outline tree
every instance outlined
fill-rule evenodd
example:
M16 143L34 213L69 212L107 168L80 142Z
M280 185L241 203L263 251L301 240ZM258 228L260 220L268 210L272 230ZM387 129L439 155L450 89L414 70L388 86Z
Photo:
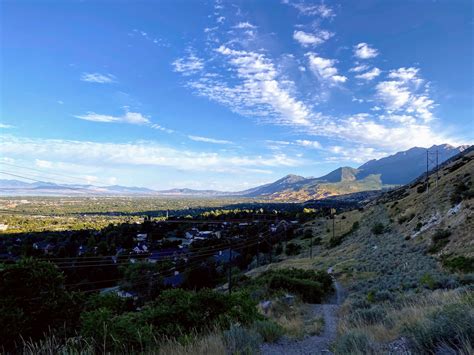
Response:
M7 265L0 264L0 322L3 326L0 335L0 342L6 349L11 348L20 340L20 336L26 339L31 338L36 339L42 336L51 329L62 327L66 324L72 325L78 322L82 301L77 294L67 292L64 287L64 277L52 263L30 259L25 259L15 264Z

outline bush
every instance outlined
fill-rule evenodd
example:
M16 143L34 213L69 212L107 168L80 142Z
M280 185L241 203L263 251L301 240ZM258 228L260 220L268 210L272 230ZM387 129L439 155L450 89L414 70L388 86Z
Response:
M263 320L259 321L256 321L253 326L254 329L263 339L266 342L272 343L276 341L283 335L284 331L282 327L278 324L272 321L268 320Z
M457 257L445 258L442 260L443 266L450 269L454 271L459 271L465 273L467 273L474 272L474 258L470 257L459 256L455 256Z
M183 334L202 333L210 328L217 327L228 328L231 324L238 323L244 325L250 325L262 317L256 311L256 302L252 301L248 295L240 292L235 292L231 295L220 293L207 289L196 291L188 291L181 289L170 289L162 292L156 301L147 305L139 312L128 312L116 316L111 309L103 308L83 313L82 320L81 334L94 339L96 344L107 344L106 348L97 349L103 352L111 351L120 352L126 349L141 349L153 344L154 338L167 337L174 338Z
M371 229L371 230L373 234L378 235L383 234L385 231L385 227L381 222L374 224Z
M286 256L287 255L289 256L294 255L298 255L301 251L302 247L300 245L293 243L288 243L285 249Z
M386 311L380 306L377 305L370 308L360 309L350 314L349 320L356 326L358 322L362 322L364 324L368 324L370 325L381 322L383 321L386 315Z
M345 355L348 354L371 354L375 353L374 348L371 342L368 337L364 333L355 331L350 331L340 337L336 342L334 351L336 355L337 354Z
M322 300L323 296L332 290L332 279L328 273L320 271L316 272L311 270L293 269L282 269L278 270L267 271L256 278L252 280L242 283L241 287L245 287L252 290L260 290L260 297L266 297L267 299L282 291L297 294L306 302L318 303Z
M466 340L470 344L474 343L474 314L471 307L466 304L452 304L432 313L426 318L419 321L414 325L405 327L404 333L411 341L413 349L418 353L433 353L436 348L444 344L448 344L454 348L459 349Z
M436 253L443 249L449 242L449 237L452 233L448 230L444 230L438 229L432 237L432 244L430 248L429 247L428 252L432 253Z
M430 274L426 273L421 277L420 281L421 285L422 285L429 288L430 289L434 289L436 285L436 283L434 279Z
M259 333L254 330L247 329L239 326L232 325L229 330L224 332L224 337L227 348L230 354L249 355L255 354L259 352L259 347L262 342L262 338Z
M418 186L416 190L418 194L419 193L422 193L426 191L426 184L422 183L422 184Z

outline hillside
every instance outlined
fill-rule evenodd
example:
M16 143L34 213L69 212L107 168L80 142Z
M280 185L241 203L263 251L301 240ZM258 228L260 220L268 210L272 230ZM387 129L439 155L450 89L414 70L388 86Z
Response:
M342 211L335 216L335 230L333 235L332 220L328 217L319 217L305 224L300 232L301 237L298 243L302 248L302 252L298 257L284 258L279 262L247 273L252 277L266 270L277 270L293 267L311 270L331 270L348 295L339 310L338 333L333 351L338 354L353 353L402 354L409 353L471 353L473 343L472 285L474 272L474 149L471 147L441 166L436 182L436 171L430 174L428 191L423 176L404 187L383 193L357 209ZM280 345L279 350L295 348L298 343ZM310 244L314 256L310 257ZM312 242L307 235L313 235Z

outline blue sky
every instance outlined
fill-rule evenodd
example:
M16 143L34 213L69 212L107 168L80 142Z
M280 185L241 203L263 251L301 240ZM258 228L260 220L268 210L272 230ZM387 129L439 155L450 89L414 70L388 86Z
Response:
M298 1L294 0L274 1L7 1L1 3L1 148L2 170L35 179L69 183L122 184L162 189L180 187L206 189L239 190L275 180L289 173L311 176L320 176L341 165L357 166L366 161L415 146L430 146L437 143L472 144L474 140L473 107L473 6L470 0Z

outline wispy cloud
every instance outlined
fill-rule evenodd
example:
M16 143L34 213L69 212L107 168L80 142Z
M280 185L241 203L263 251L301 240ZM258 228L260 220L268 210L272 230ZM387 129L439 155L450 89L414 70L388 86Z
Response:
M256 26L248 22L241 22L234 26L233 27L233 28L238 29L255 29L256 27Z
M191 53L185 57L176 59L172 64L175 72L179 72L186 76L188 76L200 72L204 67L204 61L200 58L198 58L195 54Z
M373 48L372 48L366 43L362 42L354 46L354 54L357 58L362 59L368 59L376 57L379 54L377 49Z
M328 59L317 56L315 53L307 53L306 55L308 58L309 66L312 71L321 81L331 83L333 84L338 83L343 83L347 81L347 77L338 74L338 71L335 65L337 61L333 59Z
M115 76L111 74L91 73L83 73L81 77L81 80L86 82L97 83L105 84L114 83L116 82L116 78Z
M0 123L0 129L7 129L16 128L12 125Z
M291 157L285 154L276 154L264 156L257 155L245 156L203 152L166 147L155 142L146 141L125 143L112 143L85 141L57 140L21 138L5 136L0 141L0 151L2 155L14 157L23 157L28 156L34 159L62 162L94 167L141 166L154 166L167 167L187 171L210 171L224 173L245 173L250 171L263 173L267 173L268 169L280 167L293 167L303 164L302 160L296 157Z
M237 77L239 83L232 85L221 79L203 75L199 80L189 81L188 86L194 89L198 95L203 96L227 106L233 111L246 116L257 116L262 120L280 124L287 124L300 126L309 125L312 115L309 108L301 101L297 100L282 84L279 80L277 70L272 61L263 54L251 51L235 50L223 45L216 49L217 53L223 56L226 68Z
M320 45L329 39L333 36L333 33L323 30L315 34L302 31L298 30L300 31L294 31L293 36L294 39L304 47Z
M233 144L233 142L226 140L215 139L206 137L192 135L188 135L188 138L194 141L201 142L216 144Z
M334 16L333 10L328 6L323 3L319 4L309 4L305 1L301 1L283 0L282 2L291 6L298 10L301 15L310 16L319 16L323 18L330 18Z
M151 124L150 120L142 114L137 112L132 112L126 111L124 115L118 116L106 115L93 112L89 112L84 115L77 115L74 117L84 120L97 122L108 123L120 122L125 123L141 125L146 124Z

